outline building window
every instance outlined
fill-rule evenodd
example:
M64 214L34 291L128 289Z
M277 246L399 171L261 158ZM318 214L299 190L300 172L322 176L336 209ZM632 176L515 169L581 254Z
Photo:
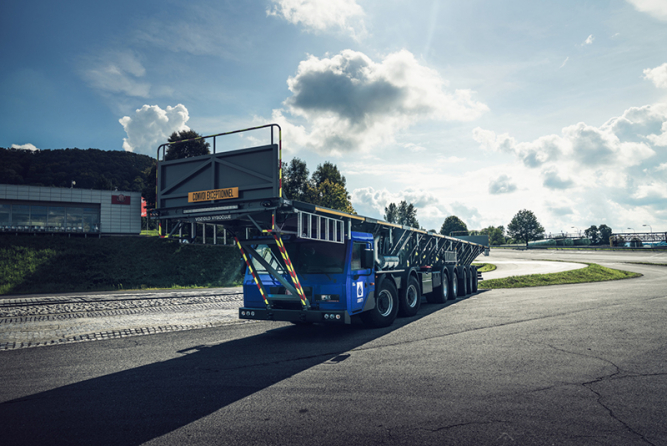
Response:
M56 232L100 232L100 210L96 207L82 207L48 206L41 204L18 204L0 203L0 231Z
M99 232L99 213L98 209L94 208L83 208L83 232Z
M30 224L30 206L26 205L12 205L12 225L20 227L20 229L29 229L27 228Z
M54 231L64 231L65 225L65 207L51 206L48 209L48 224L49 230Z
M9 228L11 222L10 217L11 205L7 204L0 204L0 228L5 229Z
M46 206L31 206L31 226L35 229L43 231L47 225L47 221L48 209Z
M67 207L67 232L83 232L83 208L75 207Z

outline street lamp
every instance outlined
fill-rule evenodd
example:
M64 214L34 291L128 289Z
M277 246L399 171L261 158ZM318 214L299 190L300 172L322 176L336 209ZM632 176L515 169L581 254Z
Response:
M641 226L646 227L647 225L650 229L651 234L652 232L652 228L650 224L649 225L645 224Z
M634 228L627 228L628 230L632 230L634 232L635 231Z
M575 229L575 230L577 233L579 237L581 234L577 227L572 226L572 227L570 228Z

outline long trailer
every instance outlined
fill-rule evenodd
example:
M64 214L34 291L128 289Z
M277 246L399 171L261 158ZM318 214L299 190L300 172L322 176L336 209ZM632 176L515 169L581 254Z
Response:
M167 161L165 155L172 143L158 147L156 209L151 213L154 218L171 221L172 233L187 223L216 223L231 233L247 267L243 285L244 303L238 314L241 319L287 321L297 324L323 323L350 324L357 315L369 326L380 327L391 325L397 315L412 316L418 312L423 295L429 303L442 303L477 291L478 273L470 263L489 246L293 200L283 196L282 181L281 131L277 123L204 137L212 142L213 154ZM217 138L261 129L270 130L270 144L236 150L218 151ZM277 130L278 141L273 141Z

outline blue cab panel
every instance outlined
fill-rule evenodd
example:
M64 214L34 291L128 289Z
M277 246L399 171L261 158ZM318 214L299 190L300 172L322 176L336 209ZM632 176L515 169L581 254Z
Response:
M374 268L362 268L362 251L373 249L373 238L371 234L352 232L352 238L343 244L283 237L285 247L303 289L310 302L309 313L320 313L340 312L348 323L350 316L361 312L370 293L374 291ZM292 284L290 275L282 265L282 259L276 244L264 243L259 238L253 248L268 263L288 282ZM245 309L266 310L266 305L252 276L247 269L243 285ZM292 300L271 300L273 309L282 311L271 311L280 315L279 320L299 320L304 318L301 302L296 298ZM282 295L289 294L285 287L258 262L253 260L253 266L257 272L258 276L269 295ZM322 321L319 314L315 314L315 321ZM289 315L290 310L295 313L293 317ZM274 313L272 319L277 319Z

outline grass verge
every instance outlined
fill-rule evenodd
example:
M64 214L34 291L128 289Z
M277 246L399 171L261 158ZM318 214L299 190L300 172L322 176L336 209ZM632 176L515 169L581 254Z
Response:
M181 244L174 240L146 237L69 238L65 237L0 235L0 294L60 293L65 292L165 288L218 287L237 285L242 279L240 254L234 246L222 246Z
M477 267L477 271L482 273L489 272L493 271L497 269L497 266L493 264L487 263L473 263L472 265Z
M608 268L597 264L591 263L585 268L569 271L547 274L538 274L523 276L515 276L506 278L486 280L479 283L479 289L517 288L556 285L583 283L604 281L625 279L642 276L642 274Z

